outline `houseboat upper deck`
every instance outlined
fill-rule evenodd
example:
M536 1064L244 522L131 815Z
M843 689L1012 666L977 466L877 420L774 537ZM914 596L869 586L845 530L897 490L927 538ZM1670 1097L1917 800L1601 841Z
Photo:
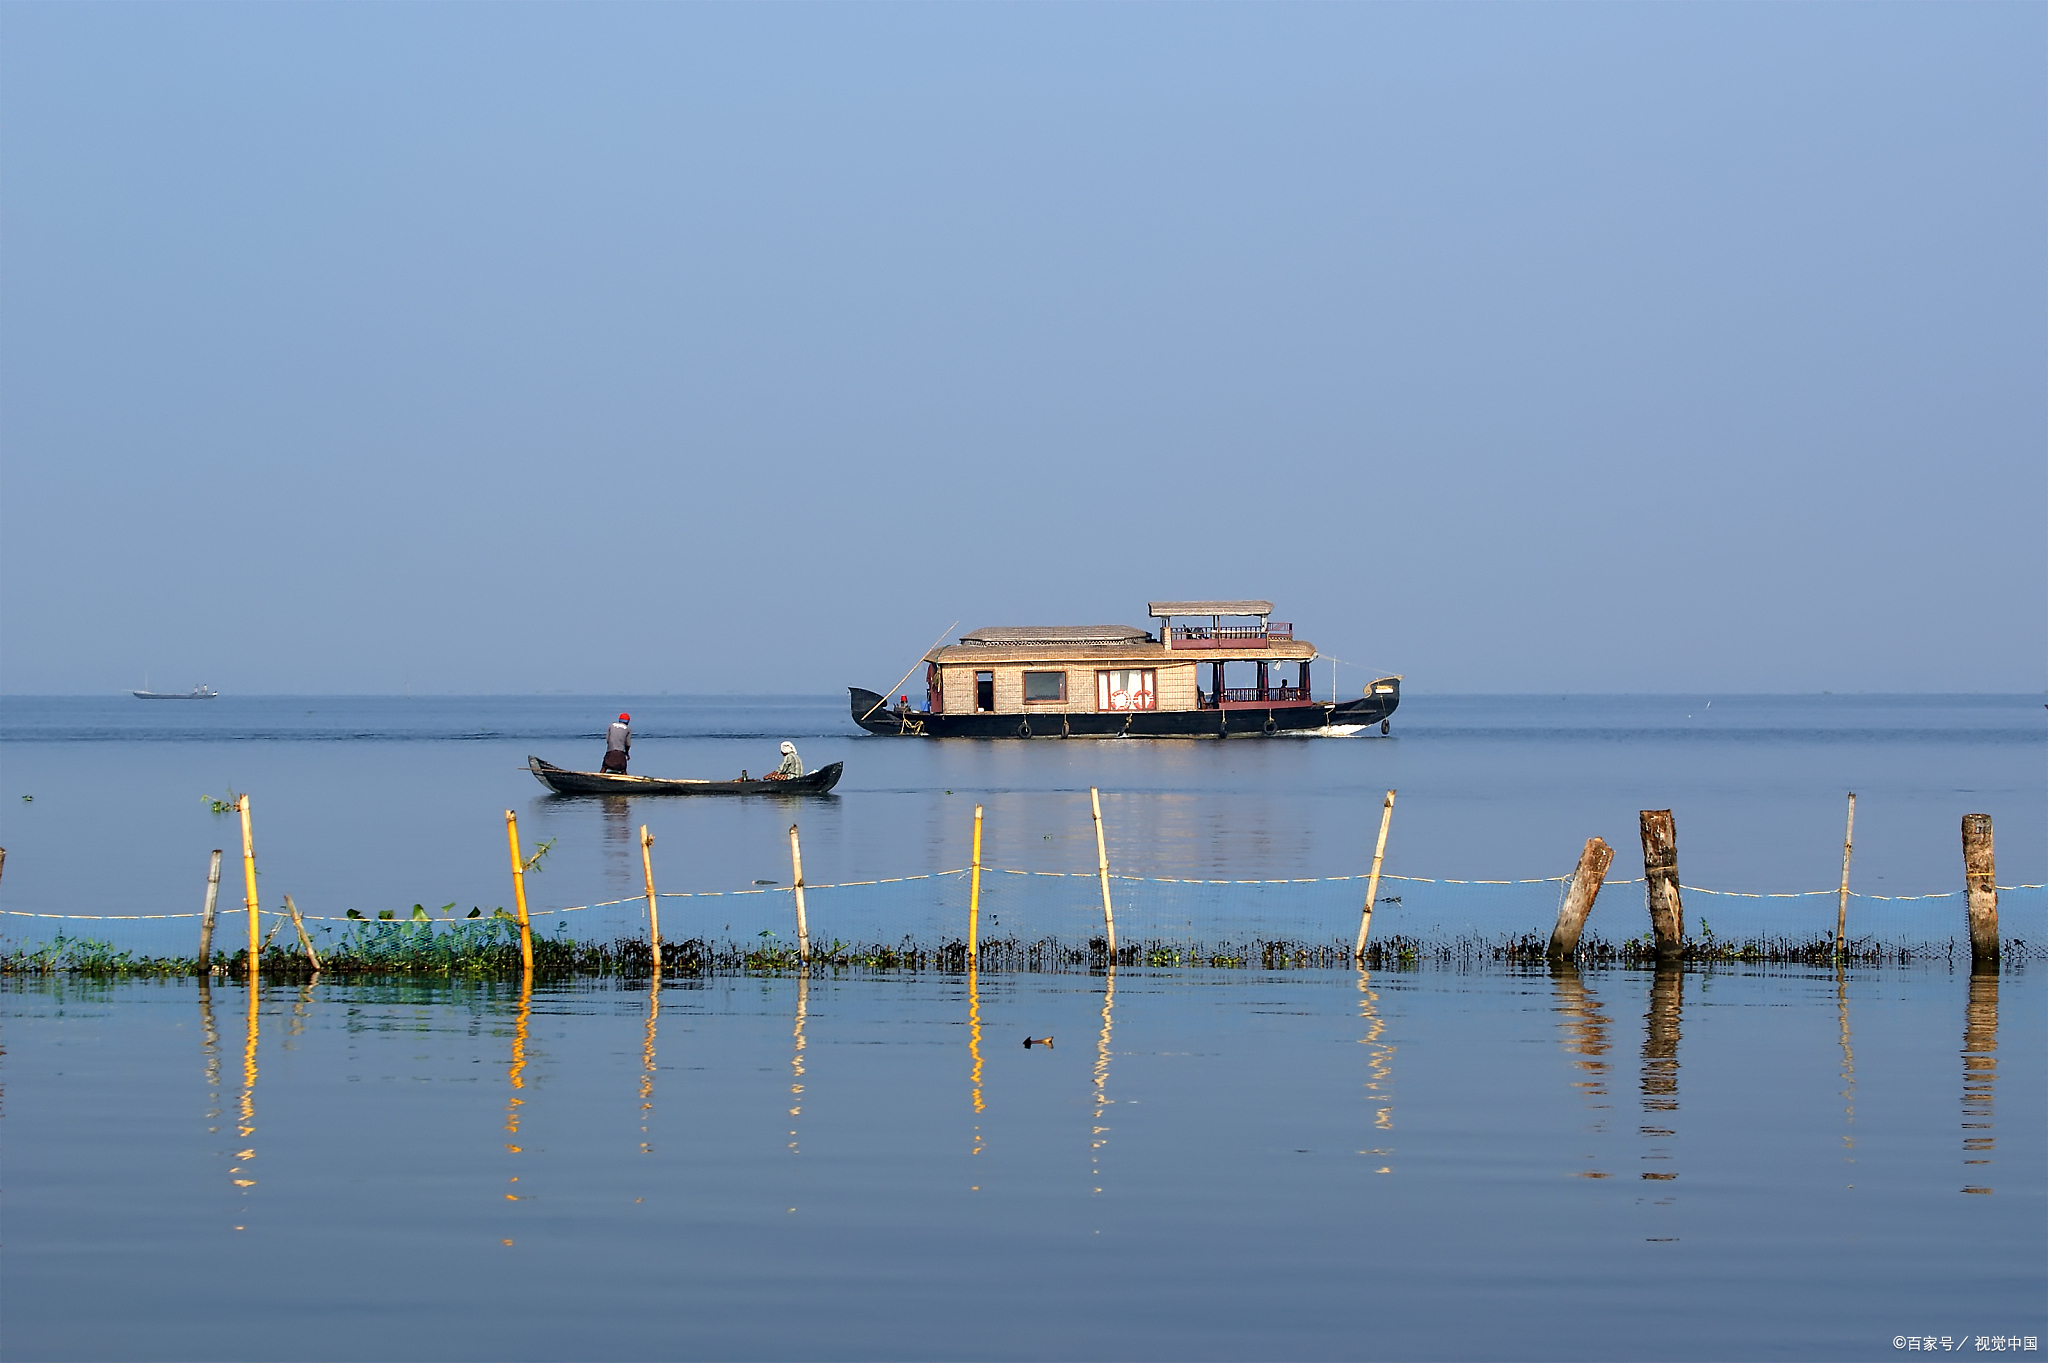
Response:
M1318 655L1312 644L1296 638L1291 624L1274 622L1272 602L1261 600L1151 601L1148 615L1160 622L1156 632L1125 625L992 627L975 630L927 653L924 706L851 687L853 719L871 734L940 737L1270 736L1287 732L1355 733L1374 723L1383 728L1399 701L1399 676L1379 678L1353 701L1315 700L1312 666Z

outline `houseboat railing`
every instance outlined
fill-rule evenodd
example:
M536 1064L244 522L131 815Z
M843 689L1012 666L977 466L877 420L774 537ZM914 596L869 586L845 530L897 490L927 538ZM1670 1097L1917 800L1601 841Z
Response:
M1261 642L1268 640L1292 641L1293 635L1292 623L1272 622L1265 626L1173 626L1170 632L1173 645L1212 646L1228 643Z
M1305 702L1313 698L1308 690L1299 686L1270 685L1263 690L1256 687L1226 687L1220 692L1221 702L1227 704ZM1218 693L1198 690L1198 708L1217 708Z

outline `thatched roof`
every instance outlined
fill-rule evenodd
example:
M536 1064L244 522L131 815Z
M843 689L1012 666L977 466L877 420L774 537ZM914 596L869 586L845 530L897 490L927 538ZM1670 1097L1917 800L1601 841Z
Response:
M1275 608L1272 602L1263 600L1197 600L1193 601L1156 601L1148 603L1148 612L1151 617L1158 618L1177 616L1270 616Z
M960 637L963 645L1003 646L1041 644L1086 645L1120 645L1145 642L1151 637L1146 630L1122 625L1093 625L1089 626L1049 626L983 627Z

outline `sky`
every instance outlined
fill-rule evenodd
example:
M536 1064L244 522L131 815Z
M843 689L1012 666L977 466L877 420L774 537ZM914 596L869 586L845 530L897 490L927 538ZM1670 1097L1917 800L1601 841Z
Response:
M1153 598L1264 597L1327 655L1432 692L2039 691L2048 672L2048 6L1988 5L306 5L13 3L0 8L0 692L107 693L143 684L247 693L802 692L886 686L940 636L994 624L1138 623Z

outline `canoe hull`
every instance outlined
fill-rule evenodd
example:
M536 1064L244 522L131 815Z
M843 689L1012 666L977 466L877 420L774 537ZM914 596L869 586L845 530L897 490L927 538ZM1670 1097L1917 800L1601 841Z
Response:
M715 795L787 797L825 795L834 788L842 775L843 763L834 762L798 778L785 780L711 781L678 780L607 773L569 771L530 755L528 766L537 779L553 792L566 795Z
M1399 704L1399 678L1377 680L1365 696L1342 702L1234 704L1224 709L1106 713L969 714L959 715L913 711L903 716L886 706L874 708L887 698L862 688L849 687L852 718L867 733L885 736L985 738L1268 737L1329 733L1354 734L1385 723Z

